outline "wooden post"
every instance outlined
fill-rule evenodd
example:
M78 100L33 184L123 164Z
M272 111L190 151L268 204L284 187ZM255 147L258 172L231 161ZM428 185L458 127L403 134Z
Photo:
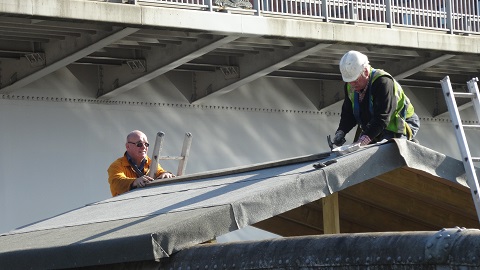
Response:
M155 175L157 171L156 169L159 162L160 157L160 153L162 149L163 142L165 134L166 133L160 132L158 132L156 138L152 155L152 160L151 162L149 176L153 178L155 178Z
M339 216L338 192L336 192L322 199L323 216L324 234L336 234L340 233Z

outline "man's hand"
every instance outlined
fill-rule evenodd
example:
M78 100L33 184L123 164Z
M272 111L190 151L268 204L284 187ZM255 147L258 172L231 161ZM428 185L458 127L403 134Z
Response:
M165 172L161 174L157 177L157 179L172 178L176 176L169 172Z
M341 130L337 130L333 139L333 144L338 145L336 146L341 146L346 142L345 137L345 133Z
M368 135L363 135L358 139L357 143L360 143L360 147L361 146L367 145L372 141Z
M146 175L145 175L135 179L135 180L132 184L132 186L137 187L143 187L149 182L154 180L150 177Z

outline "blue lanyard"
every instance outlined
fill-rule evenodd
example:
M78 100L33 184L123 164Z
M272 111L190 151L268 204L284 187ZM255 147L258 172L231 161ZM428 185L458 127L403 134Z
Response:
M376 70L372 69L371 75L369 79L368 85L366 90L367 92L364 98L364 99L367 98L369 103L369 110L371 115L373 116L373 102L371 97L370 90L372 82L372 80L375 74ZM359 95L355 90L354 93L354 115L357 122L357 124L361 125L360 108L359 99Z
M139 167L134 163L130 155L126 152L125 152L127 159L129 163L139 178L140 177L146 174L144 172L144 168L146 161L146 159L143 159Z

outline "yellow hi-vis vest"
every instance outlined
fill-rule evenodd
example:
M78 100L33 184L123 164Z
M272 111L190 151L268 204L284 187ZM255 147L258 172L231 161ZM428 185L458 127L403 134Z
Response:
M405 94L400 84L388 73L383 70L379 69L375 69L371 68L370 73L370 79L368 85L369 89L375 80L382 76L387 76L391 78L394 82L394 89L395 99L397 106L395 111L392 115L386 129L395 133L407 135L407 125L405 120L410 117L414 114L414 108L409 99ZM350 84L347 84L347 91L349 98L352 103L353 112L358 124L361 126L360 111L358 93L353 90L350 86ZM373 108L373 98L370 93L369 107L370 114L372 117L374 113Z

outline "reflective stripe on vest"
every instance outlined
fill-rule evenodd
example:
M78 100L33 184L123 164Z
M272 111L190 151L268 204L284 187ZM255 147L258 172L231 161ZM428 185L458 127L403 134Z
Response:
M386 129L395 133L406 134L406 124L405 119L411 117L414 113L414 108L409 99L405 94L400 84L388 73L380 69L376 69L370 68L370 78L368 84L367 92L365 98L369 99L369 112L372 118L374 114L373 103L373 98L370 92L371 86L375 80L382 76L387 76L391 78L394 82L394 87L395 101L397 105L395 112L392 115ZM352 107L355 118L359 126L361 126L360 109L359 102L358 93L353 90L349 84L347 84L347 91L349 98L352 103Z

